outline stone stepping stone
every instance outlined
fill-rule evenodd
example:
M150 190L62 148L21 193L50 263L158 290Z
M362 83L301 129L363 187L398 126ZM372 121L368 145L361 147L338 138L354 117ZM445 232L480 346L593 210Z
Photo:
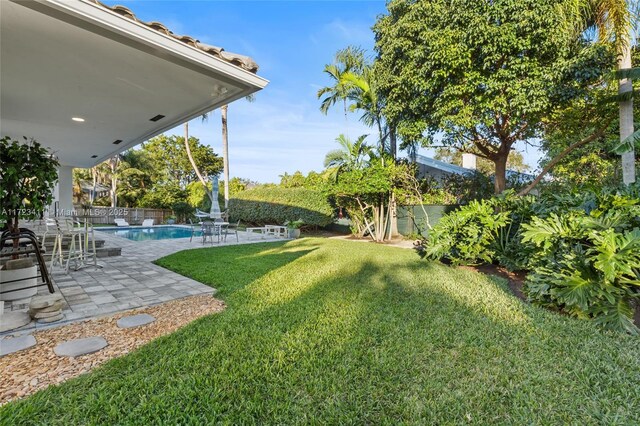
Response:
M120 318L117 322L117 326L121 328L129 328L136 327L148 324L154 322L156 318L148 314L140 314L136 315Z
M12 338L7 338L0 340L0 357L32 347L36 345L37 341L33 335L25 335L21 336Z
M64 306L64 301L60 300L55 302L52 305L45 308L37 309L31 309L31 313L42 312L53 312L61 310Z
M54 322L62 320L64 318L64 314L60 312L55 315L50 317L37 319L38 324L45 324Z
M26 325L30 323L31 319L30 315L26 312L5 312L0 318L0 332L3 332L15 329Z
M52 293L54 294L50 294L35 296L31 299L29 306L31 310L37 310L49 307L53 305L57 302L61 302L63 298L61 294L57 293Z
M39 311L31 316L35 319L44 319L58 316L62 314L60 310L56 310L58 311L50 312L45 312Z
M55 354L59 356L75 357L96 352L102 349L108 345L107 341L103 337L97 336L71 340L58 344L54 349Z

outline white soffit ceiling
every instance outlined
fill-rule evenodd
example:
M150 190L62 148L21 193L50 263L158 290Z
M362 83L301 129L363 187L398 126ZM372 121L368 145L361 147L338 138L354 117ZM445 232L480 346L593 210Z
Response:
M111 156L190 119L266 87L267 81L253 74L91 3L78 0L74 2L41 1L15 2L0 0L0 132L15 138L32 137L55 152L62 164L77 167L90 167ZM149 119L158 115L166 116L155 122ZM72 121L73 117L83 118L84 122Z

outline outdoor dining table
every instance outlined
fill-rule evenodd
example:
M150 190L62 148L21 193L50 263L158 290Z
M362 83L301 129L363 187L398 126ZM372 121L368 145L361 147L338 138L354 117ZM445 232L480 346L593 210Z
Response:
M222 231L224 227L228 227L229 223L230 222L216 222L210 221L208 225L206 226L212 226L214 229L214 234L218 236L218 243L220 242L220 238L222 234ZM203 231L204 231L206 221L204 221L199 223L201 226ZM203 244L205 243L207 235L206 236L203 232ZM214 228L218 228L217 230ZM212 237L213 235L209 235ZM225 238L226 240L226 236L225 234Z

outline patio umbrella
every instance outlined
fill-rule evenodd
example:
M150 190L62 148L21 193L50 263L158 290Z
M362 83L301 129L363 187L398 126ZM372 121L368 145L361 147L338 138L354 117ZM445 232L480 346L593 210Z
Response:
M212 194L211 192L212 200L210 212L210 218L216 219L222 217L218 199L219 188L218 177L217 175L210 177L212 183Z

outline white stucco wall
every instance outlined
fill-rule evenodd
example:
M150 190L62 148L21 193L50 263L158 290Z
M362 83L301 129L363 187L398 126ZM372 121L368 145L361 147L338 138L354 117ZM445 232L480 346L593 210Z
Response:
M58 169L58 181L53 192L54 201L49 211L49 216L65 216L70 215L73 209L73 167L67 166L60 166Z

